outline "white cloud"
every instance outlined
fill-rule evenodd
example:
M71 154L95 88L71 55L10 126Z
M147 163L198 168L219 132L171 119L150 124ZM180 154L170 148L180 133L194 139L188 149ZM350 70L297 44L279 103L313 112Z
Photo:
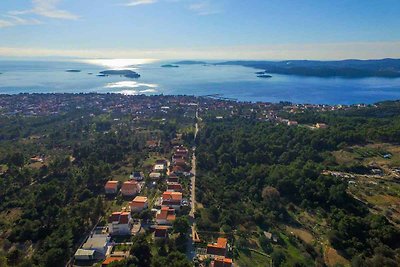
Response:
M13 15L3 15L3 19L0 19L0 28L13 27L13 26L24 25L34 25L41 24L41 21L38 20L33 18L23 18Z
M193 11L199 15L206 16L204 15L209 15L221 13L221 10L216 7L216 6L212 4L208 1L202 1L191 4L189 7L189 9Z
M79 18L78 16L68 11L60 9L56 6L59 4L60 0L32 0L32 5L33 5L32 9L11 11L8 13L11 15L17 15L34 14L40 16L57 19L75 20Z
M313 44L290 44L270 45L248 46L230 46L194 48L190 49L181 48L161 49L149 50L145 49L127 50L120 49L110 50L98 50L94 49L80 50L65 50L51 49L29 48L0 47L0 56L9 57L40 57L57 56L77 58L134 58L171 59L217 59L221 60L226 59L273 60L298 59L310 59L321 60L342 59L355 58L362 59L385 58L389 57L394 58L400 58L400 41L392 42L377 42L343 43Z
M157 0L132 0L134 1L129 1L129 2L124 4L124 6L136 6L141 5L152 4L157 2Z

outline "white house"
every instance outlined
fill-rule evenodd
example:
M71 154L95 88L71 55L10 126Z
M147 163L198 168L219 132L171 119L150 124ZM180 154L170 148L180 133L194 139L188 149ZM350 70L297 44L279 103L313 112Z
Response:
M109 233L112 235L130 235L131 233L131 227L132 221L131 216L129 212L114 212L109 216L108 221L108 225Z
M90 257L90 254L91 255L96 258L101 258L105 257L110 239L109 235L107 234L91 234L81 248L84 251L80 251L77 256L80 257ZM94 253L88 252L91 250L96 252ZM95 256L97 255L102 255L100 256Z
M143 210L148 208L148 201L147 197L141 196L136 196L129 204L131 212L139 212L143 211Z

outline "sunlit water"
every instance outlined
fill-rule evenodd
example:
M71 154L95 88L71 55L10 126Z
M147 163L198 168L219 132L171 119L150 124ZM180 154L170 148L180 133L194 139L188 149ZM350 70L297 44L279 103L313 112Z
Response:
M172 94L199 95L220 94L226 97L244 101L290 101L296 103L350 104L357 103L372 103L384 100L400 99L400 79L375 78L352 79L304 77L272 74L272 78L268 79L256 78L255 69L238 66L190 65L182 65L178 68L162 68L161 65L166 63L150 59L118 59L104 60L96 59L92 60L60 62L30 61L0 61L0 93L7 94L14 94L22 92L37 93L54 93L97 92L102 93L111 92L127 94ZM120 76L99 77L95 76L102 70L124 68L134 70L142 76L138 79L130 79ZM70 69L82 70L80 72L65 72Z

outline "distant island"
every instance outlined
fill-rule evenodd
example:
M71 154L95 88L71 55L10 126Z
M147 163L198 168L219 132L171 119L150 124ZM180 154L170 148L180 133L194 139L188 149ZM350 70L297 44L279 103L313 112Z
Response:
M81 72L81 70L73 69L68 69L70 70L66 70L66 72L77 73Z
M162 65L161 67L166 68L179 68L179 66L178 65L168 64L164 64L166 65Z
M256 76L259 78L272 78L272 76L267 74L260 74Z
M133 71L129 70L104 70L106 71L101 71L100 74L105 76L110 75L120 75L125 77L128 78L136 79L140 77L140 74L137 73ZM98 74L97 76L99 76Z
M202 61L201 61L185 60L183 61L179 61L174 63L174 64L181 65L197 65L199 64L204 65L209 63Z
M362 78L369 77L373 77L396 78L400 77L400 59L389 59L369 60L354 60L354 59L335 61L323 61L301 60L273 61L228 61L214 64L217 65L237 65L259 69L263 69L264 72L280 74L305 76L324 77ZM263 75L261 71L256 75Z

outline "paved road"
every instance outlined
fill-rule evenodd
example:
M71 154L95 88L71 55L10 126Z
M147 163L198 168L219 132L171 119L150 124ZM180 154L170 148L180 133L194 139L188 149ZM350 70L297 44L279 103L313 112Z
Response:
M192 162L191 161L192 168L191 172L193 175L191 178L191 210L189 214L190 217L194 218L194 216L196 205L195 191L196 179L196 148L194 145L193 149ZM198 122L196 122L195 126L195 130L194 139L196 139L199 129ZM199 119L198 115L198 111L196 111L196 117L197 121Z
M190 195L191 203L191 210L189 214L189 219L191 227L187 244L187 255L188 259L192 260L194 258L195 254L195 248L193 244L192 237L193 239L192 234L196 228L196 226L194 216L195 211L196 207L195 188L196 184L196 147L194 146L192 150L193 152L192 156L191 169L192 167L191 172L193 175L191 178L191 197ZM197 121L195 125L195 130L194 139L196 139L199 129ZM196 110L196 118L198 121L198 113Z

